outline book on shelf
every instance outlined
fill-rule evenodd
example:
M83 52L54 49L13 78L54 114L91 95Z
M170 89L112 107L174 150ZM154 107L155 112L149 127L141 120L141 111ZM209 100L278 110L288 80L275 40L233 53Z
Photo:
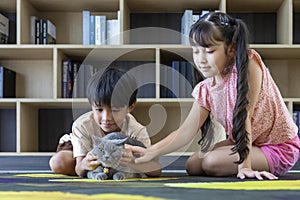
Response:
M54 24L48 19L42 19L42 44L56 44L56 28Z
M37 17L35 16L30 16L30 43L32 44L36 44L36 30L37 32L36 27L36 23Z
M15 98L16 96L16 72L5 67L1 66L0 67L0 98Z
M95 44L98 45L102 45L106 44L106 16L104 15L96 15L95 18Z
M184 44L189 44L189 31L191 26L193 22L193 10L185 10L183 16L182 14L181 23L181 43Z
M186 98L187 96L187 89L186 91L188 83L186 82L188 82L187 77L187 62L185 61L179 61L179 72L180 74L179 79L179 83L180 87L179 88L179 96L177 97L182 98Z
M172 98L179 98L180 96L180 61L173 61L172 63L171 80L172 81L171 86L172 89L171 90L173 93Z
M72 97L75 98L79 98L79 93L78 86L79 88L78 74L80 67L80 63L75 61L73 62L72 63L73 76Z
M90 39L89 44L90 44L94 45L95 43L95 15L91 15L90 18L90 22L89 29L90 29L89 36L90 38L89 41Z
M193 66L190 62L186 62L186 79L185 92L186 96L184 97L188 98L192 98L192 94L195 83L194 70Z
M0 44L6 44L8 43L9 35L9 19L7 17L0 13Z
M83 45L87 45L90 44L90 39L89 35L90 29L90 11L88 10L83 10L82 13L82 43Z
M73 67L72 62L69 58L68 60L63 60L62 63L62 98L72 98L73 82Z

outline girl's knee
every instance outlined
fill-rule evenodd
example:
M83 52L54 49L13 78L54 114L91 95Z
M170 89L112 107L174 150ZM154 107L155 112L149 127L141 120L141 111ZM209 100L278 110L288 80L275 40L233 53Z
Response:
M202 168L203 172L207 175L216 175L217 173L218 168L219 164L217 159L211 156L206 156L202 161Z

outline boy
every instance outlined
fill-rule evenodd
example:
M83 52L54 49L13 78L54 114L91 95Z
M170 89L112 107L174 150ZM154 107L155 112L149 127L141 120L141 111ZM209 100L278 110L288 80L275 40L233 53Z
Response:
M89 152L93 149L92 135L94 135L102 137L109 133L118 131L135 138L141 141L148 148L151 144L146 128L135 120L135 119L130 113L134 108L136 104L137 86L134 78L128 73L119 69L113 68L107 68L103 74L99 72L94 75L90 81L87 88L87 97L93 110L80 116L73 124L71 134L63 136L60 140L56 154L50 159L49 163L51 170L55 173L70 175L77 175L81 177L86 177L87 171L96 169L101 164L94 155ZM149 176L160 176L161 172L161 168L158 162L152 161L141 164L134 164L133 154L129 151L123 151L121 163ZM154 171L151 169L160 169Z

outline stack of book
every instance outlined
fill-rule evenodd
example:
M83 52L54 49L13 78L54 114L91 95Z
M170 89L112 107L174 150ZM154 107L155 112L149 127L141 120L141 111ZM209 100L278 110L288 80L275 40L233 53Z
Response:
M138 91L137 98L155 98L155 63L144 61L114 61L113 63L109 63L104 60L102 64L98 62L96 66L86 63L82 63L68 59L62 61L62 82L61 94L62 98L86 98L86 91L88 83L90 79L93 75L99 71L103 71L109 66L120 68L127 71L132 74L135 78L137 83Z
M87 10L83 10L82 13L83 25L82 36L83 36L82 40L84 45L115 45L119 45L120 43L120 13L118 10L117 15L117 19L109 19L104 15L95 15L91 14L91 12Z
M30 19L30 43L33 44L56 44L56 26L48 19L39 19L35 16L31 16Z

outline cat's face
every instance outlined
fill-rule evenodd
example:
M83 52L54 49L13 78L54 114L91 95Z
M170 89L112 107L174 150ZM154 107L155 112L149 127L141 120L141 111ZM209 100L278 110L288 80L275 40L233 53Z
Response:
M113 142L108 140L100 140L98 144L96 145L95 146L93 150L93 154L98 157L99 161L101 162L103 166L108 167L112 167L117 166L119 165L119 161L121 157L122 153L123 145L117 145Z

